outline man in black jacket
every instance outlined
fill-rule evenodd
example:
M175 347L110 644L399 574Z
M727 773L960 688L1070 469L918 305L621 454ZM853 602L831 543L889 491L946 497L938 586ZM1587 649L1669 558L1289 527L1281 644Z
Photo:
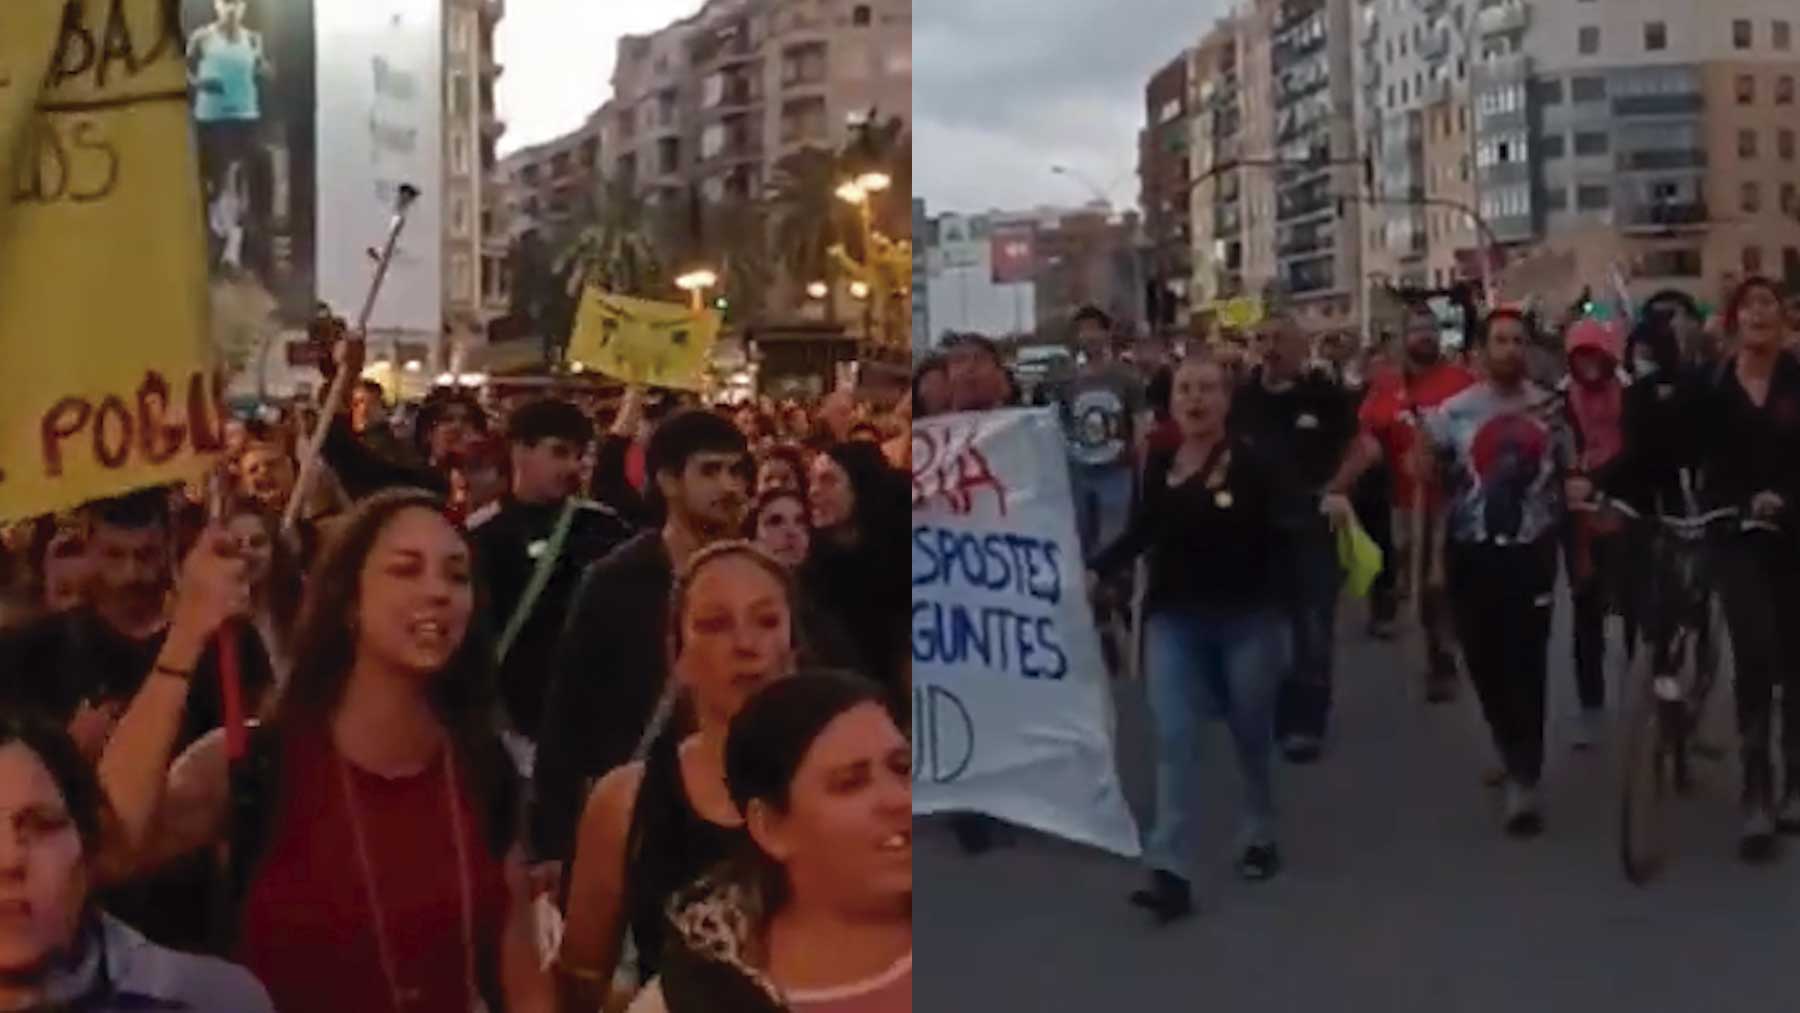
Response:
M495 631L504 637L498 687L510 727L509 743L521 757L528 757L542 720L543 703L556 644L582 571L617 547L631 534L631 528L611 509L588 500L576 499L563 538L556 538L563 512L580 487L581 456L592 439L592 423L576 405L548 398L529 401L514 411L507 422L512 476L509 494L470 517L469 527L479 569L488 592ZM540 566L548 566L547 579L524 616L516 616Z
M705 544L738 535L745 504L750 467L746 439L727 418L696 408L677 413L660 424L650 438L645 461L652 504L664 516L662 527L642 532L587 569L577 589L557 652L539 739L531 818L531 841L535 857L546 861L571 859L575 830L588 787L605 772L631 759L662 693L669 673L667 620L675 573Z

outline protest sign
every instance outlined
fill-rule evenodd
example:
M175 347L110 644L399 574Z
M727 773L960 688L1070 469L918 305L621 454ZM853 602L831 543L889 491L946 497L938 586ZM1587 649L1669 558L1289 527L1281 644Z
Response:
M197 477L222 443L222 379L212 369L208 335L202 211L189 118L185 45L176 9L162 0L11 0L0 5L0 374L8 389L0 404L0 520L30 516L132 488Z
M683 305L618 296L590 286L584 292L568 350L568 359L626 382L668 388L698 390L720 328L720 317L708 311L695 312Z
M1106 673L1085 588L1085 572L1075 530L1062 431L1050 409L934 417L917 421L912 434L912 572L911 639L914 679L914 812L976 811L1128 856L1139 854L1139 834L1118 782L1113 747L1113 716Z

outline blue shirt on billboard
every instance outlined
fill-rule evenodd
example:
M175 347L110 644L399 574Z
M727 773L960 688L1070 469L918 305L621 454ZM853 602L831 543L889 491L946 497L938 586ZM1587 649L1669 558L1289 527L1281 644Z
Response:
M258 70L263 58L263 46L260 34L240 28L233 37L215 25L198 30L193 36L190 45L190 59L193 64L196 84L194 116L198 122L253 121L260 119Z

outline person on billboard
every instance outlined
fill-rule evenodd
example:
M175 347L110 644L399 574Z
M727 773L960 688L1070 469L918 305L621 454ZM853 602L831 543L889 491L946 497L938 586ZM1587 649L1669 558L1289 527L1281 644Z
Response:
M216 265L235 272L243 269L246 229L252 209L251 175L257 167L258 130L262 117L262 84L274 74L261 33L246 26L248 0L213 0L216 19L190 35L187 57L208 207L208 228L218 245Z

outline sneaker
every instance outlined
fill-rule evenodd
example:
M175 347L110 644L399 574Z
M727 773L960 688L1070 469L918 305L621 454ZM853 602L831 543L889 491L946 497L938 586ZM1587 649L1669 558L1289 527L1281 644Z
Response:
M1278 848L1272 842L1247 846L1240 856L1237 867L1240 877L1250 882L1261 882L1273 878L1280 870L1281 862Z
M1151 912L1162 926L1189 917L1193 912L1191 890L1187 880L1165 870L1153 870L1150 886L1133 892L1129 898L1130 903Z
M1322 751L1322 741L1316 737L1299 733L1290 733L1281 739L1281 750L1288 761L1298 765L1312 764L1320 758Z
M1741 860L1752 863L1765 862L1773 858L1776 844L1776 823L1768 807L1762 804L1751 804L1746 808L1739 841L1739 852Z
M1543 831L1543 821L1536 789L1514 781L1508 781L1504 809L1504 828L1508 835L1517 838L1535 837Z

